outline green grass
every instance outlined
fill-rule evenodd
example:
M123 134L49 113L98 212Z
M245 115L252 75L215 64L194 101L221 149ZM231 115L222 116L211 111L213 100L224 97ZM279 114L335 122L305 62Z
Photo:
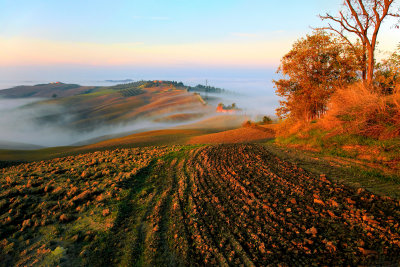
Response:
M284 160L291 162L308 171L317 174L324 174L329 178L357 188L362 187L376 194L400 199L400 175L397 173L386 173L381 170L364 165L359 164L346 160L348 155L343 154L339 151L331 151L330 154L334 154L341 160L338 162L325 159L327 153L304 151L281 145L267 143L264 144L271 153Z
M109 94L116 93L116 90L111 89L107 88L99 88L101 89L97 89L97 90L87 94L81 95L78 96L80 97L84 96L89 97L95 97Z
M400 176L391 174L386 174L383 172L379 170L375 169L369 169L361 168L358 166L351 166L348 170L353 176L358 177L367 181L371 179L376 180L378 180L384 183L389 183L400 184Z
M164 156L153 160L148 166L142 169L136 174L134 184L125 184L130 190L126 197L118 204L118 210L114 228L109 233L105 234L94 243L89 249L91 252L88 262L97 266L108 266L114 264L113 260L118 260L120 266L145 266L149 264L146 260L151 257L145 254L147 244L145 233L151 227L147 219L154 209L154 205L161 199L162 192L173 183L171 174L164 168L160 168L160 161L164 166L168 166L174 160L178 160L187 157L187 151L200 146L182 146L179 151L171 152ZM122 244L122 246L118 247L109 244ZM158 258L158 261L163 262L165 259ZM170 201L166 200L166 205L170 205ZM123 229L129 229L126 233ZM170 222L163 222L167 224Z
M306 133L306 137L300 137L297 135L292 135L288 137L278 137L277 136L276 141L283 144L295 144L306 145L310 145L314 147L321 148L325 147L325 140L323 140L324 135L325 136L326 132L319 130L310 130L310 131Z
M363 151L357 151L357 149L349 150L342 149L346 146L361 146L368 150L374 150L373 157L381 156L390 160L399 159L400 151L400 138L396 138L385 140L380 140L360 135L352 134L344 134L330 135L329 132L318 129L313 129L311 130L300 134L296 134L286 137L277 137L275 142L285 145L300 145L309 146L318 149L322 154L350 158L357 158Z

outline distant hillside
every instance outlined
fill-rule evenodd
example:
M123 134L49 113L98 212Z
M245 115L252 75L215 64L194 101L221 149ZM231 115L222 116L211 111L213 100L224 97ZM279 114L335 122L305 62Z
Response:
M196 112L198 118L204 116L212 111L212 108L205 105L198 96L188 92L183 86L179 87L170 82L156 82L141 81L130 83L107 87L99 87L94 89L89 93L60 98L56 98L36 103L36 106L56 106L63 107L58 112L54 112L46 116L35 118L39 123L62 123L63 126L82 131L91 131L108 125L123 124L134 121L140 121L144 126L145 122L168 122L168 120L163 118L173 115L181 120L174 120L173 123L185 122L192 119L188 116L177 116L180 114L184 114L188 112ZM62 120L68 115L68 121Z
M139 81L111 86L82 86L74 84L53 83L30 86L20 86L0 91L0 97L7 103L16 100L33 100L23 105L7 110L0 119L0 123L4 130L0 132L0 140L9 141L11 145L18 143L34 144L46 147L61 146L67 146L87 140L98 140L98 137L104 136L164 129L182 125L195 123L216 115L215 106L203 100L202 96L197 93L189 92L188 87L181 82L154 80L150 81ZM6 149L20 149L20 146L7 146Z
M12 142L4 141L0 140L0 149L5 149L22 150L34 150L38 149L43 148L43 147L35 145L23 143L17 142Z
M198 121L215 115L215 108L207 104L200 95L187 91L187 86L180 82L170 81L160 81L140 81L112 86L93 87L82 87L78 85L66 84L53 84L30 86L21 86L5 90L2 94L5 102L15 99L36 99L36 101L8 110L0 120L4 131L0 132L0 140L21 143L35 144L42 146L64 146L81 142L85 140L94 140L98 137L128 132L139 132L169 128ZM11 149L15 147L6 147Z
M140 147L166 145L181 145L185 144L194 137L201 136L208 140L208 134L222 132L223 135L227 131L238 128L243 122L250 118L242 115L219 115L208 117L203 120L182 124L178 126L165 129L146 131L122 132L116 134L112 134L100 136L87 140L80 141L69 146L44 148L31 151L32 147L27 147L23 151L20 144L11 143L6 147L0 147L0 169L5 166L14 165L19 162L28 162L80 154L100 150L122 148ZM18 147L12 147L12 145L19 145ZM255 140L247 140L252 143ZM203 143L211 143L207 141Z
M97 87L91 86L82 86L75 84L66 84L57 82L59 83L40 84L32 86L18 86L8 89L0 90L0 97L11 98L19 98L40 97L44 97L48 98L53 97L53 98L62 97L66 97L90 92Z

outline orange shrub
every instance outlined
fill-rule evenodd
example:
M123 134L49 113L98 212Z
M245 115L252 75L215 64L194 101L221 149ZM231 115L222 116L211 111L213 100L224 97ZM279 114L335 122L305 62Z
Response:
M308 130L312 128L312 125L308 122L292 118L288 118L277 125L276 130L276 134L277 136L286 137L296 134L297 135L301 134L308 131Z
M394 138L400 136L400 86L398 85L394 93L390 95L383 95L375 91L368 90L363 84L359 83L344 88L340 88L333 94L328 107L328 111L323 118L319 121L318 125L325 129L330 130L338 134L344 133L353 134L360 134L366 136L382 139Z

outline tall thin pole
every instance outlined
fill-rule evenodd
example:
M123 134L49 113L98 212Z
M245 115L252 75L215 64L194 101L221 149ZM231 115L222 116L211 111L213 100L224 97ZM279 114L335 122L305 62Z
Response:
M206 80L206 97L205 97L207 101L208 99L208 80Z

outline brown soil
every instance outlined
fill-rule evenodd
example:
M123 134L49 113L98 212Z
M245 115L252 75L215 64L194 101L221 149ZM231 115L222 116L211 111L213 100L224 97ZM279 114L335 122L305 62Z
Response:
M193 137L188 142L188 144L204 144L225 143L247 143L269 139L274 138L276 133L272 130L256 126L251 127L244 127L237 129L216 133Z

